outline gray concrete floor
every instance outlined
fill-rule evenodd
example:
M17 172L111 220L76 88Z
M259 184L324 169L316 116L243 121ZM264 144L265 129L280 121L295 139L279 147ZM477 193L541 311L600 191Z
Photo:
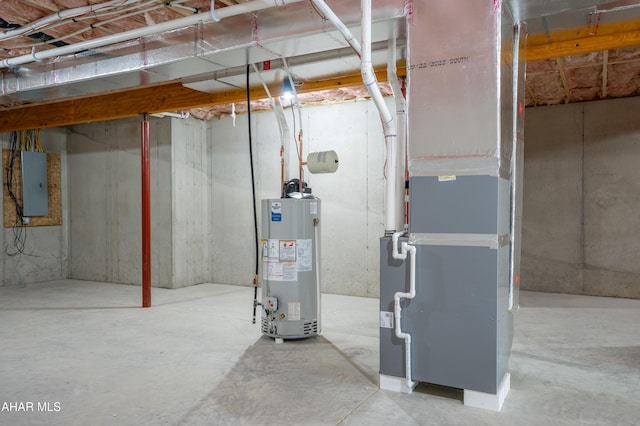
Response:
M640 416L640 301L526 292L522 294L511 361L512 388L501 414L463 406L460 392L421 384L411 396L378 390L378 299L323 295L323 337L277 344L261 335L257 326L250 323L252 292L251 288L209 284L176 290L153 289L153 309L139 309L140 287L67 280L17 287L0 288L0 403L33 402L33 412L0 412L0 424L120 425L165 424L205 425L266 424L293 425L404 425L441 424L506 425L639 424ZM38 412L38 403L50 410Z

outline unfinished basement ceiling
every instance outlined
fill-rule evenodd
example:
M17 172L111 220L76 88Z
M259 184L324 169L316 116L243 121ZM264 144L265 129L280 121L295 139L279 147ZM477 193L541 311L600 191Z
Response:
M101 58L92 49L61 58L46 59L3 69L0 111L38 103L103 93L174 80L184 81L187 87L212 93L227 88L242 88L243 76L238 72L233 75L224 74L226 69L246 63L246 57L258 63L282 56L311 55L330 50L336 52L333 57L325 58L291 67L302 81L317 78L319 70L326 67L325 76L336 76L358 72L357 59L352 53L339 51L347 45L312 8L311 2L305 1L261 14L259 19L276 21L287 10L297 9L293 16L311 19L319 38L310 38L303 43L294 36L285 44L279 41L285 34L272 34L279 50L272 56L266 54L272 47L256 41L252 32L234 35L240 25L250 30L256 21L249 16L226 18L217 24L204 24L191 31L183 29L165 33L162 37L141 39L163 55L171 48L183 49L206 28L219 27L211 33L219 41L224 35L229 40L237 39L245 48L222 59L218 51L210 58L174 57L163 66L122 71L98 79L103 66L89 64ZM550 49L577 38L596 42L605 37L619 37L620 46L574 54L578 46L565 55L561 49L542 58L527 58L526 106L544 105L640 95L640 1L620 0L508 0L515 17L525 23L529 34L527 51ZM210 16L210 0L1 0L0 5L0 60L23 57L61 47L195 15ZM302 101L314 103L350 100L368 96L362 87L345 87L301 95ZM328 1L340 17L347 20L354 33L359 34L357 15L359 0L349 1ZM111 49L102 49L113 57L111 63L126 63L127 53L133 57L136 41ZM194 110L195 114L203 118L230 113L230 104ZM374 8L385 9L382 14L393 15L406 1L374 1ZM378 41L382 43L394 30L402 40L404 28L395 24L378 27ZM77 10L78 14L37 26L31 24L59 12ZM250 0L215 0L215 7L218 11ZM386 53L382 48L373 56L379 64L385 63ZM267 76L272 82L281 77L277 70L270 70ZM256 102L256 109L268 108L267 102ZM302 52L299 45L318 45ZM69 78L74 84L60 83L61 78ZM212 68L215 74L213 78L205 76ZM92 4L93 10L77 9ZM78 78L77 71L83 69L85 74ZM46 74L57 67L56 74ZM65 63L69 72L62 73ZM281 19L291 25L292 20ZM236 105L239 112L244 106Z
M3 38L0 34L0 46L4 46L0 105L7 109L60 99L78 97L175 81L181 82L188 89L211 93L245 88L246 61L259 64L263 78L269 82L282 81L284 75L281 57L287 59L295 79L301 83L359 73L359 60L330 22L307 1L288 1L283 8L280 2L216 2L216 14L225 18L217 23L211 22L210 1L174 1L170 2L122 0L93 3L94 10L87 11L86 1L55 1L32 0L25 2L0 2L0 23L7 28ZM387 59L387 40L394 35L398 40L398 58L403 59L405 31L401 18L404 14L404 2L400 0L373 0L373 64L384 66ZM111 33L116 37L123 32L140 29L172 20L181 24L158 33L149 33L104 46L92 45L69 53L67 43L84 46ZM360 12L359 1L330 2L335 12L359 34ZM78 12L73 18L53 19L45 25L34 25L49 17L56 6L68 14L74 10ZM359 90L348 93L338 90L333 93L323 92L328 99L357 98ZM265 9L247 13L247 8L260 3ZM78 21L83 21L83 28L77 29ZM252 85L258 80L254 75Z
M528 33L527 51L526 106L547 105L640 95L640 10L639 1L619 0L611 2L595 2L587 7L557 11L553 13L529 18L525 21ZM535 59L546 52L541 47L559 53L566 49L587 52L582 54L553 56L541 59ZM597 49L599 43L617 39L619 46L613 49Z

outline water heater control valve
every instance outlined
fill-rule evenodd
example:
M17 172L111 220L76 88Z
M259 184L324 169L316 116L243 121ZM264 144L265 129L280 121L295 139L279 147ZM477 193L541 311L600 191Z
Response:
M263 302L264 309L269 312L275 312L278 308L278 301L276 297L267 297Z

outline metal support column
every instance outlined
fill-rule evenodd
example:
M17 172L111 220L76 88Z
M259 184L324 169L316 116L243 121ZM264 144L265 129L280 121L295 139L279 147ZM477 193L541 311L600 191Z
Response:
M141 126L141 184L142 224L142 308L151 307L151 224L150 215L151 211L150 202L150 160L149 123L147 114L144 114Z

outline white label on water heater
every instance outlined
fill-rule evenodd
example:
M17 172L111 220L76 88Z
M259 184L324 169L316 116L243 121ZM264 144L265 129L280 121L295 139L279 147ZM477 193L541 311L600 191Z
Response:
M297 270L300 272L308 271L312 271L312 252L313 248L311 239L298 239L297 242Z
M380 311L380 328L394 328L393 321L394 317L393 316L393 312L384 311Z
M275 201L271 203L271 221L276 222L281 222L282 220L282 206L281 202L277 201Z
M312 201L311 203L310 201L310 213L311 215L315 215L318 214L318 204L316 201Z
M293 321L302 319L301 318L301 303L299 302L288 302L288 320Z
M277 261L279 257L279 240L275 239L270 239L266 241L267 248L266 253L263 253L263 256L271 260L275 260Z
M296 262L296 240L279 240L279 262Z

